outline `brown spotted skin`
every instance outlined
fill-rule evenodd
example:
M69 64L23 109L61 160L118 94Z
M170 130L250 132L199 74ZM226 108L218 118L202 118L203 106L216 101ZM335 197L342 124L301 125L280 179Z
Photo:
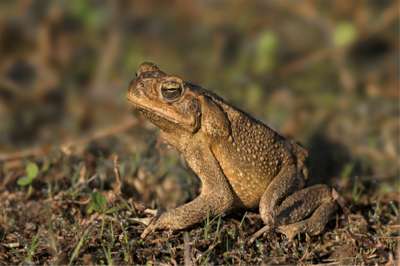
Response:
M205 89L190 83L174 75L168 75L152 63L143 63L139 68L135 79L131 82L127 96L130 103L141 112L144 116L161 130L161 136L181 153L191 169L195 172L202 182L201 194L193 201L164 213L154 222L148 226L142 236L142 238L156 229L183 229L200 222L210 215L220 214L239 209L250 209L259 208L261 217L266 225L276 229L291 238L302 231L317 235L323 230L330 217L337 207L332 195L331 189L324 185L320 185L304 188L307 171L304 162L307 156L307 151L294 141L286 139L263 123L253 118L248 114L229 104L220 97Z

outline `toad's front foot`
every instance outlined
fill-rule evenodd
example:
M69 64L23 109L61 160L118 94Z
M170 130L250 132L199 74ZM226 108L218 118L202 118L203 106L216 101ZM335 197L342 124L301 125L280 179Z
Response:
M151 216L153 217L137 218L130 218L130 220L136 223L144 224L146 227L144 231L142 232L141 237L143 239L145 238L151 233L157 229L157 223L158 219L160 216L159 211L155 209L147 209L143 211L147 214L153 215Z
M158 228L157 224L158 220L156 217L153 217L152 219L144 230L140 236L141 239L145 239L148 235L152 233Z

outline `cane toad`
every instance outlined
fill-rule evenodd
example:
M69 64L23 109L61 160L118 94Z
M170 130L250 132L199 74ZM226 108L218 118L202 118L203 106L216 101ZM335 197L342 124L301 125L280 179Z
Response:
M212 92L182 79L178 76L166 74L154 64L145 62L140 65L135 78L130 84L127 95L128 100L147 119L161 130L160 136L181 153L189 166L200 178L202 185L201 194L192 201L179 207L163 213L145 229L142 235L144 237L156 229L168 229L177 230L186 228L202 221L209 215L216 215L241 209L250 209L259 208L260 215L267 228L274 229L285 234L290 240L299 233L304 232L314 235L321 233L332 214L336 211L337 207L332 189L325 185L316 185L305 188L305 181L307 177L307 170L304 162L308 153L304 148L295 142L287 139L263 123L255 119L245 112L233 106Z

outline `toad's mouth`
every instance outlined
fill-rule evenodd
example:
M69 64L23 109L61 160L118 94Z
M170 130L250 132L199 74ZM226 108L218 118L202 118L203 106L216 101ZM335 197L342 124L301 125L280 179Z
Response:
M179 125L192 130L198 126L196 126L197 122L195 118L190 117L184 117L175 110L171 108L165 108L165 105L161 106L157 103L145 98L145 96L139 98L138 96L132 93L128 92L127 97L128 101L132 104L134 108L142 112L145 116L145 117L150 119L153 118L163 119L175 124Z

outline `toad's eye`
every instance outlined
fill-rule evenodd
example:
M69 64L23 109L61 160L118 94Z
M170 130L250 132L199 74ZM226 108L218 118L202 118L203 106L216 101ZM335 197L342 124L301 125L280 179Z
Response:
M163 84L161 88L161 94L164 99L169 102L172 102L178 99L179 99L182 94L183 90L181 84L176 82L171 81Z

